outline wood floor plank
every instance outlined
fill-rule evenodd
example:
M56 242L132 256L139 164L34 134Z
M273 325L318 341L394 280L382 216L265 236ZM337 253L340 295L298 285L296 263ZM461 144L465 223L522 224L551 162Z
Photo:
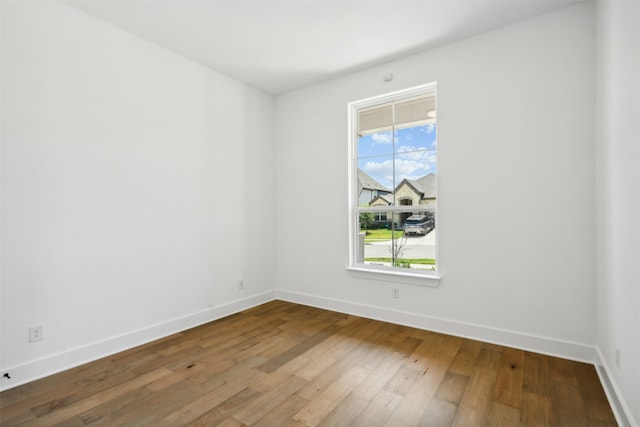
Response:
M278 387L273 389L266 393L262 393L252 401L246 404L233 413L234 418L248 425L250 425L263 418L276 407L285 401L307 383L307 381L294 375L292 375Z
M331 359L333 363L322 372L318 373L316 377L310 380L307 385L300 390L297 394L308 400L313 401L318 396L325 392L329 388L346 372L354 367L356 367L370 371L360 365L359 362L364 359L371 350L370 347L354 345L352 349L347 353ZM306 370L308 364L296 374L297 375Z
M587 413L588 418L593 421L601 421L607 423L615 422L615 418L606 398L603 388L599 380L596 372L594 366L583 363L575 363L575 370L581 394Z
M327 349L327 351L322 353L322 358L317 358L317 353L312 353L316 359L296 372L296 375L309 380L308 384L297 393L307 400L312 400L326 389L338 378L345 372L354 366L358 366L368 369L362 365L362 361L368 360L370 353L376 351L376 348L369 345L366 341L376 330L362 332L362 340L360 341L354 339L342 340L339 344Z
M258 337L277 334L280 327L287 323L283 320L279 319L268 321L258 318L254 319L246 325L242 323L229 328L225 323L215 324L216 327L211 330L205 330L203 336L198 339L199 345L206 349L211 349L211 352L218 352L228 350L237 346L248 340Z
M408 355L413 353L417 347L421 344L423 340L408 336L401 341L393 347L393 350Z
M95 427L119 425L142 424L153 422L176 411L193 400L193 395L201 393L199 387L187 381L183 380L157 391L152 391L149 387L153 382L142 388L126 393L78 415L85 424L90 424ZM137 408L154 408L154 410L137 413Z
M548 360L549 372L549 377L551 381L574 385L578 384L575 371L575 364L574 362L556 357L550 357L546 360Z
M501 358L501 353L482 347L473 373L461 399L452 426L464 427L469 426L484 425L487 418L493 391Z
M428 369L434 353L439 347L445 339L445 336L441 334L428 334L422 341L414 351L407 358L405 364L416 370L424 371Z
M84 398L66 406L58 408L55 410L24 424L25 427L49 426L64 421L114 398L121 395L140 388L158 378L171 374L171 371L165 368L160 368L156 370L140 376L128 381L95 394L91 394Z
M416 425L435 394L439 385L442 381L452 363L462 344L462 339L455 337L445 336L440 342L437 348L432 353L428 355L429 360L425 363L428 367L414 383L389 419L386 425L395 427Z
M453 373L460 374L468 377L472 374L479 356L482 349L482 342L471 340L465 340L460 350L456 356L451 366L450 371Z
M264 375L261 371L251 368L229 380L221 386L215 388L207 393L205 393L199 398L181 407L176 411L157 421L154 425L159 426L165 426L169 427L179 425L183 425L196 419L240 392L245 388L247 383L252 381L255 377L260 377Z
M493 427L515 427L520 426L520 420L521 416L520 409L504 404L493 401L490 406L486 425Z
M5 417L9 418L20 412L27 410L34 413L33 408L40 408L35 411L41 414L50 411L45 408L55 409L74 402L82 398L84 394L96 393L137 377L130 370L128 365L116 367L112 366L105 371L99 372L95 369L83 369L76 371L82 376L80 380L74 382L63 380L58 382L47 381L43 390L34 390L33 394L25 393L23 401L16 401L9 405L5 404L13 401L10 399L4 400L4 396L12 394L13 390L3 393L1 414ZM104 368L103 361L97 361L100 368ZM60 385L56 388L49 388L52 383ZM64 378L72 378L65 372Z
M403 362L406 357L400 353L384 350L371 352L376 356L378 363L372 363L371 358L367 358L367 362L360 365L370 370L370 374L353 390L353 394L370 402L379 393L403 365Z
M563 382L552 382L551 387L552 411L552 424L557 425L588 425L588 418L586 414L586 409L578 385L570 384Z
M552 407L551 398L533 393L525 390L522 395L521 421L524 426L532 426L530 427L551 425L552 419Z
M71 418L63 421L57 424L54 424L50 427L86 427L86 425L80 418L76 417Z
M469 376L457 374L450 369L445 376L439 386L436 392L436 397L445 401L447 401L457 406L461 400L465 390L469 381Z
M208 389L217 387L222 383L235 380L237 376L243 375L248 371L265 362L266 358L258 355L232 363L230 367L226 362L227 358L219 361L214 358L207 359L204 364L206 365L199 373L199 375L189 377L188 381L199 384L204 388ZM225 369L221 370L218 364L220 362L224 363Z
M11 415L4 413L0 409L0 424L4 427L10 427L22 425L34 420L35 416L29 411L22 411Z
M248 403L253 401L256 397L260 396L260 393L248 387L242 390L220 404L210 409L190 422L183 425L192 427L199 426L211 426L218 425L229 418L231 413L243 407ZM235 417L230 417L235 420L240 421Z
M250 309L13 389L0 393L0 422L1 426L181 426L329 426L465 426L505 425L514 426L615 426L616 422L594 368L590 365L360 317L282 301L273 301Z
M267 427L282 426L292 421L293 416L310 402L294 394L290 396L282 402L254 424L251 426L260 427Z
M457 405L445 400L436 397L432 399L423 415L417 424L421 427L446 427L450 426L455 416L457 409Z
M383 345L386 345L393 348L411 334L412 328L407 327L403 325L399 325L390 323L383 323L382 327L385 332L383 336L384 340L380 343Z
M523 369L524 361L524 351L510 348L504 348L493 392L493 401L516 408L520 408L523 384L524 373Z
M368 375L369 371L356 365L347 371L328 388L305 406L292 419L300 422L306 426L317 426L327 415L331 411L337 406L339 402Z
M236 327L227 329L225 324L216 325L213 335L209 330L207 334L199 339L199 345L208 350L212 353L228 351L233 349L240 348L248 342L255 342L255 339L265 337L278 335L280 331L279 328L287 322L280 319L276 319L271 321L266 321L256 318L256 323L251 322L248 326L240 325Z
M318 332L312 336L279 355L271 359L257 368L262 371L268 373L275 371L278 368L326 339L341 329L341 327L334 325L332 325Z
M85 424L90 424L97 426L110 424L117 424L118 417L127 417L130 412L132 407L137 407L138 404L143 403L154 396L145 388L137 388L103 402L77 415ZM142 417L148 416L148 414L142 414Z
M395 410L402 399L402 396L382 390L375 395L375 397L353 421L352 426L355 427L375 427L385 425L388 419Z
M299 370L307 365L311 360L304 355L300 355L280 367L267 375L261 380L253 384L252 387L262 393L266 393L281 387L283 383L290 379L291 376L296 375ZM300 375L298 378L302 378Z
M192 365L188 365L181 369L173 372L173 374L160 378L152 382L145 386L146 389L152 392L159 392L165 389L190 378L193 376L197 376L201 373L206 372L209 368L207 364L201 363ZM233 364L225 365L227 369L234 365Z
M190 363L186 361L193 355L199 353L204 350L201 346L194 345L182 349L165 356L160 356L141 365L137 365L130 370L137 375L142 374L161 367L165 367L174 371L183 368Z
M232 417L226 419L220 423L215 426L217 427L246 427L243 423L237 420ZM202 426L204 427L208 427L211 425L205 425L207 426Z
M525 352L524 362L523 383L523 390L540 396L549 397L550 391L549 357L531 352Z
M293 308L302 309L305 307L301 305L294 305L281 300L274 300L245 310L235 315L240 317L257 316L265 316L263 317L271 316L275 313L277 314Z
M402 396L406 394L413 384L423 373L423 372L404 366L400 366L396 372L385 385L383 389L389 392Z
M312 380L320 375L341 358L348 354L356 344L354 342L351 348L346 348L342 346L338 349L334 348L337 339L331 339L331 342L327 342L322 346L318 346L304 353L304 355L309 361L297 371L296 375L297 375L308 380Z
M358 397L350 393L343 399L340 402L318 425L319 427L348 426L352 425L353 421L369 403L367 400Z

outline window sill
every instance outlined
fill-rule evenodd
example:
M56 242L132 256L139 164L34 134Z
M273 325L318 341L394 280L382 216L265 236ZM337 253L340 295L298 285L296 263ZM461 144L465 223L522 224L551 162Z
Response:
M403 272L395 270L389 270L381 268L369 267L346 267L352 277L364 279L384 281L395 283L400 283L420 286L433 287L438 287L442 276L436 272L423 273Z

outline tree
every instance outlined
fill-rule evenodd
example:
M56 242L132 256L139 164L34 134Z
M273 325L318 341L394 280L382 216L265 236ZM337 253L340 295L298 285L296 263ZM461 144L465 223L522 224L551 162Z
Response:
M392 244L390 248L392 255L392 259L394 267L411 268L408 260L402 258L404 251L404 247L407 241L407 235L403 233L401 237L397 239L392 237ZM392 236L396 233L402 233L401 231L392 230Z
M359 214L359 221L362 227L364 227L365 233L366 236L368 233L368 228L370 224L374 221L374 217L372 212L363 212Z

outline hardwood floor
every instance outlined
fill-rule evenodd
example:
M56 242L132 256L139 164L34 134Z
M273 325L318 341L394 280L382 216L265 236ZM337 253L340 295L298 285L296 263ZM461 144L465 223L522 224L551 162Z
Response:
M394 426L608 426L616 423L594 369L591 365L280 301L274 301L243 312L4 392L0 394L0 425L5 426L182 426Z

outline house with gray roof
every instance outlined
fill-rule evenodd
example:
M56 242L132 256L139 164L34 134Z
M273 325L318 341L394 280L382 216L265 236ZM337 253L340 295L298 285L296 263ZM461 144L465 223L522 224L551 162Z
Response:
M394 191L397 203L402 206L407 205L423 205L435 207L436 193L436 174L430 173L416 180L403 179Z
M394 197L399 206L404 206L419 205L429 207L425 210L433 211L435 207L436 195L436 174L430 173L416 180L404 179L397 185L395 191L391 193L380 194L369 202L369 206L394 206Z
M359 205L370 205L370 202L377 197L391 194L392 190L384 186L360 169L358 169L358 183Z
M417 212L424 213L428 212L435 213L437 190L436 182L437 178L436 174L431 173L415 180L403 179L396 187L394 193L388 193L383 195L379 195L369 202L369 206L394 206L396 202L398 206L419 206L420 208ZM393 216L395 224L401 225L404 221L412 213L402 213ZM383 216L386 218L391 218L391 214Z

